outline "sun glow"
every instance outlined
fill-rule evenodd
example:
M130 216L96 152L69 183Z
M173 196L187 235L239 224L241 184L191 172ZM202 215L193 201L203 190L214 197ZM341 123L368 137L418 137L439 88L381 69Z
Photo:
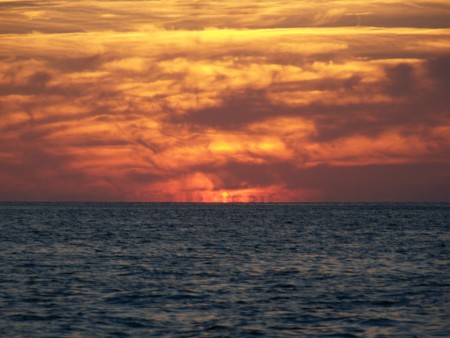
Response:
M450 85L450 3L442 0L418 0L410 7L403 1L312 1L226 0L218 2L177 0L156 3L148 1L0 1L0 200L93 200L166 201L227 203L329 200L373 200L423 198L450 199L448 183L450 140L446 131L450 128L448 89Z

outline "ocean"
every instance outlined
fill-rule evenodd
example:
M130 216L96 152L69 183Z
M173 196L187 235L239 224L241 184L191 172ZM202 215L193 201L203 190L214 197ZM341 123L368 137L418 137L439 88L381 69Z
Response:
M0 203L0 337L333 337L450 337L450 204L372 204L340 203L298 204L206 204L136 203Z

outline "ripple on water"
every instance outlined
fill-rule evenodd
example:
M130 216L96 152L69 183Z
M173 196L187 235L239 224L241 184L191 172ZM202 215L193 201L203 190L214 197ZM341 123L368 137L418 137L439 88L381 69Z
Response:
M450 246L446 245L450 237L450 204L269 204L265 205L129 204L0 204L0 254L2 258L0 274L0 337L87 336L146 337L150 336L211 337L263 336L272 337L351 337L384 336L419 337L450 336L448 321L450 317Z

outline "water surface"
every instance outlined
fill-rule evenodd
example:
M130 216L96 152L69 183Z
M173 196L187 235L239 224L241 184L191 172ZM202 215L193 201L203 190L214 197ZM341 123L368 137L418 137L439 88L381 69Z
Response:
M450 336L450 204L127 204L75 203L71 204L3 203L0 207L0 337L101 337L105 336L132 337L252 337L440 337Z

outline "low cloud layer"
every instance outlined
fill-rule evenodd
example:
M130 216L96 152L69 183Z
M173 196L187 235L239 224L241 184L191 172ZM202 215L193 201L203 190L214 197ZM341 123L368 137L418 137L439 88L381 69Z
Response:
M355 3L349 1L303 2L281 1L206 1L201 4L188 1L157 2L153 1L0 1L0 200L111 201L205 201L209 202L286 201L450 201L450 79L450 5L445 1L418 1L413 8L400 1Z

